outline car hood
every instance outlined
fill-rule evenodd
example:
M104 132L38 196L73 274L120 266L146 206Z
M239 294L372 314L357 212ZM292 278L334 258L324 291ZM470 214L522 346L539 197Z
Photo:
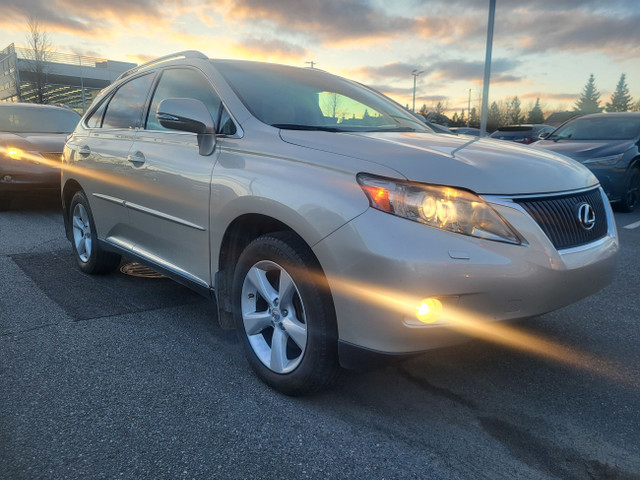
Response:
M462 187L480 194L493 194L504 195L558 192L589 187L597 184L597 180L588 169L568 158L528 147L496 140L457 137L452 135L441 135L426 133L352 133L335 133L312 131L281 130L280 135L285 142L330 153L352 157L383 165L394 170L411 181Z
M583 161L590 158L605 157L624 153L634 145L634 140L610 140L606 141L600 140L560 140L556 141L550 140L542 140L532 144L536 147L544 148L544 149L562 154L579 161Z
M0 132L0 145L14 147L26 151L33 151L57 153L62 153L66 138L69 134L65 133L16 133Z

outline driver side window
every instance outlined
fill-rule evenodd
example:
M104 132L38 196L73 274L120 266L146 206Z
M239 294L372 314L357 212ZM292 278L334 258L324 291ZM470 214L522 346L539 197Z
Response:
M157 108L161 101L168 98L191 98L199 100L207 107L217 127L219 127L220 117L221 102L210 84L203 75L194 69L180 68L169 69L164 70L154 93L150 109L148 113L146 125L146 130L168 130L158 122L156 116Z

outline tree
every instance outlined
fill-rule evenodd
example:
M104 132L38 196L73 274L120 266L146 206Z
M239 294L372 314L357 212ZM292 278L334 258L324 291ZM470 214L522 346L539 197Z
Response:
M583 90L582 94L574 107L574 111L578 112L582 114L599 113L604 109L599 105L600 101L600 94L595 85L595 79L593 74L591 74L588 81Z
M615 90L611 97L611 102L606 104L606 112L625 112L629 110L632 104L632 99L629 93L628 87L626 83L626 75L623 73L620 78Z
M35 96L35 102L41 104L47 102L47 70L46 66L50 55L51 45L49 41L47 32L41 31L37 19L29 16L28 25L30 32L27 37L27 42L30 49L29 69L33 76L33 84Z
M478 115L477 111L475 107L474 106L471 110L469 117L469 126L471 126L475 128L479 128L480 124L480 119Z
M335 93L323 95L321 102L321 109L325 117L329 117L335 120L336 123L338 123L338 118L344 117L345 111L343 104L343 97Z
M498 105L494 100L491 105L488 111L487 116L487 131L492 132L494 131L502 125L502 114Z
M530 111L527 118L527 122L531 124L540 124L544 123L544 115L540 106L540 101L538 97L534 106Z
M521 110L521 103L518 96L514 96L510 103L510 120L509 120L511 124L522 124L524 121L524 116Z

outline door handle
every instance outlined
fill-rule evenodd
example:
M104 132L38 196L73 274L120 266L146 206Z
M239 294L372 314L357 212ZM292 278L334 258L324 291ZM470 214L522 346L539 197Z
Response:
M136 152L127 156L127 160L135 166L137 166L141 165L145 163L146 159L143 153L139 151L136 151Z
M85 146L80 147L78 151L79 155L83 156L81 157L86 157L90 155L91 154L91 150L88 146L84 145Z

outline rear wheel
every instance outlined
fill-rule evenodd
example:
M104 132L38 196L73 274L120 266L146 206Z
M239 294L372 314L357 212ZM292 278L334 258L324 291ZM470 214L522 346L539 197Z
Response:
M334 310L325 280L315 258L305 243L292 233L277 233L260 237L251 243L240 256L234 277L233 288L234 312L237 331L249 362L256 374L270 386L288 395L303 395L326 387L333 382L339 370L337 358L337 331Z
M640 168L635 167L631 170L628 176L626 184L625 192L620 203L620 210L624 212L633 212L640 202Z
M94 219L89 204L85 195L81 190L73 196L70 206L70 223L72 227L72 243L77 263L81 270L90 274L98 274L112 272L119 264L121 259L120 255L105 251L98 245Z

